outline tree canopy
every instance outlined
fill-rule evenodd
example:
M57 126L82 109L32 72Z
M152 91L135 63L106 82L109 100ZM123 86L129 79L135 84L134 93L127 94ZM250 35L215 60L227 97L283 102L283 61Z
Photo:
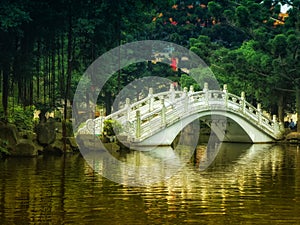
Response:
M281 121L286 111L300 112L299 70L300 24L300 0L205 0L201 1L189 0L148 1L138 0L111 1L107 0L60 0L56 1L36 0L2 0L0 4L0 42L1 116L6 121L16 105L42 107L40 106L55 107L61 104L67 107L67 102L71 101L80 77L91 62L105 52L115 47L132 41L153 39L173 42L188 48L200 56L211 68L221 84L229 83L229 90L237 94L242 91L246 91L248 99L253 102L262 102L266 109L278 114ZM144 62L137 65L132 65L115 74L106 85L103 93L99 96L98 103L105 105L108 114L114 98L122 88L135 79L146 76L153 75L168 77L175 81L188 84L192 83L187 74L179 70L175 71L165 65ZM287 13L280 10L284 4L288 8ZM83 93L88 101L89 93Z

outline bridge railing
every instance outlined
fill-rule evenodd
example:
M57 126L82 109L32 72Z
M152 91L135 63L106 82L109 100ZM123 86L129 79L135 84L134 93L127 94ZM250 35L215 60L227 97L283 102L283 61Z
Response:
M149 93L147 97L132 104L131 105L130 100L131 99L127 98L123 108L103 118L99 117L94 120L96 128L93 130L98 134L103 132L103 121L111 119L116 120L121 124L130 123L134 123L134 120L136 120L136 111L139 110L141 115L149 114L150 115L154 115L160 111L159 106L162 99L168 99L167 105L170 101L174 101L182 96L182 91L175 91L173 85L169 91L162 92L154 94L152 88L149 89ZM83 133L88 133L88 125L78 130Z
M157 114L155 120L154 118L155 116L149 114L142 117L141 124L140 134L137 134L137 138L142 140L152 135L161 129L169 124L172 124L178 120L197 112L202 109L203 110L207 109L211 110L218 109L234 111L242 116L247 118L251 122L262 129L266 130L271 133L277 133L276 128L277 121L271 120L267 117L262 114L260 103L257 108L247 102L246 103L244 92L241 97L228 93L225 91L212 90L210 91L206 90L206 91L193 92L188 94L186 99L181 97L173 103L183 105L183 107L176 107L176 110L171 110L170 107L164 107L165 115L161 115L161 119ZM155 113L162 111L160 108Z
M194 92L192 85L189 91L185 87L183 91L175 91L173 86L171 85L169 91L154 94L152 88L149 89L149 93L147 97L137 102L131 104L129 99L127 99L123 108L105 117L100 117L92 121L87 121L86 126L81 129L81 132L91 132L91 128L88 127L94 127L94 133L98 134L103 132L103 124L104 120L113 119L118 121L123 126L124 134L132 141L141 141L179 120L198 112L202 110L216 110L233 111L238 114L247 119L252 123L260 128L265 130L270 133L275 137L280 133L278 124L275 115L271 121L267 116L263 115L260 104L255 107L246 101L244 92L239 96L227 92L227 85L224 85L224 90L208 90L208 85L205 83L203 91Z
M259 102L256 108L245 100L245 95L242 91L241 97L235 95L230 93L227 93L228 97L228 103L233 105L228 107L228 110L234 110L234 109L238 112L239 112L244 116L250 121L254 123L258 126L262 128L266 129L270 132L274 133L276 128L277 123L276 118L273 120L269 119L267 116L263 115L261 108L261 104Z

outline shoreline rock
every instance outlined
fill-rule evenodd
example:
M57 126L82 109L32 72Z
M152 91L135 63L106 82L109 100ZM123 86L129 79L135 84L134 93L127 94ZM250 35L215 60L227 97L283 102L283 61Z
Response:
M76 137L66 137L66 152L64 152L64 144L62 135L52 121L48 121L37 125L36 133L30 130L25 130L18 132L17 127L13 124L5 124L0 122L0 147L6 151L2 151L2 156L21 157L34 157L43 154L60 155L70 153L79 152L79 147L81 147L81 151L85 149L88 151L101 150L101 146L95 146L95 137L92 135L79 135ZM119 141L114 139L114 141L102 138L102 143L106 149L115 152L128 152L128 148ZM287 132L284 139L276 142L276 143L295 144L300 144L300 133L296 132ZM173 144L176 146L176 139Z
M37 156L39 152L37 147L35 145L32 140L28 139L20 139L16 145L14 146L10 152L10 156L13 157L33 157Z
M285 139L288 143L295 144L300 144L300 133L298 132L292 132L288 134L287 134Z

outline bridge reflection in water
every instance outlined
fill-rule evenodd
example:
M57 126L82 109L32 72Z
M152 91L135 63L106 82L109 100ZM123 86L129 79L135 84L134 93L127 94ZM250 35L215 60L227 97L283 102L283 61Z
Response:
M249 173L249 168L253 173L262 164L257 162L267 156L272 149L274 145L270 144L256 144L226 143L216 142L208 146L204 145L198 145L192 157L193 150L188 147L178 146L174 149L169 146L158 146L148 151L134 151L124 155L113 152L97 151L86 154L85 158L90 166L97 172L108 178L114 176L114 181L117 181L125 185L128 184L136 186L141 185L141 186L164 182L175 174L183 171L185 166L189 166L193 165L200 172L214 171L214 172L227 170L230 171L225 177L231 179L237 171L243 173L243 171ZM270 157L267 161L273 160ZM239 176L238 172L236 175Z
M187 165L181 168L168 180L158 180L157 184L141 187L131 187L115 183L101 176L96 175L82 157L78 155L67 155L63 157L44 156L35 158L9 158L0 162L0 223L4 225L17 224L162 224L299 224L300 200L300 152L296 146L264 145L222 144L212 163L204 170L198 168L201 163L195 167L193 161L188 161ZM154 172L163 173L165 165L156 162L161 161L172 165L172 161L178 156L179 152L174 153L167 150L163 152L158 149L151 152L141 152L133 151L127 155L113 154L124 162L136 164L146 164L152 167L159 166ZM135 175L121 167L115 169L125 182ZM96 157L91 156L91 160L98 166L98 170L105 170L105 162L101 161ZM205 162L206 155L201 153L198 158ZM203 151L204 146L198 146L198 151Z

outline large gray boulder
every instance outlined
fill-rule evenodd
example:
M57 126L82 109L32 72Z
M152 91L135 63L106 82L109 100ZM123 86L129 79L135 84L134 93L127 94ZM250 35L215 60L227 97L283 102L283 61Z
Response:
M66 140L68 145L70 146L73 151L78 151L79 149L78 145L76 141L75 137L68 137Z
M102 146L100 140L97 140L97 139L98 138L93 135L87 134L78 134L76 137L76 141L81 152L92 151L103 150L103 144Z
M291 143L300 143L300 133L296 132L292 132L290 133L286 136L286 140Z
M38 154L38 149L32 141L33 140L25 139L20 139L18 143L14 146L10 152L11 157L12 156L19 157L30 157L37 156Z
M47 122L45 123L41 123L37 126L36 130L38 143L44 146L49 145L55 142L56 136L55 124L51 122Z
M55 140L55 142L45 147L43 151L44 154L59 155L61 155L65 153L71 153L72 151L71 147L68 145L66 145L66 152L64 152L64 144L62 140Z
M1 142L5 142L8 147L12 147L16 145L18 142L18 133L17 128L16 126L12 124L8 124L0 123L0 140Z

